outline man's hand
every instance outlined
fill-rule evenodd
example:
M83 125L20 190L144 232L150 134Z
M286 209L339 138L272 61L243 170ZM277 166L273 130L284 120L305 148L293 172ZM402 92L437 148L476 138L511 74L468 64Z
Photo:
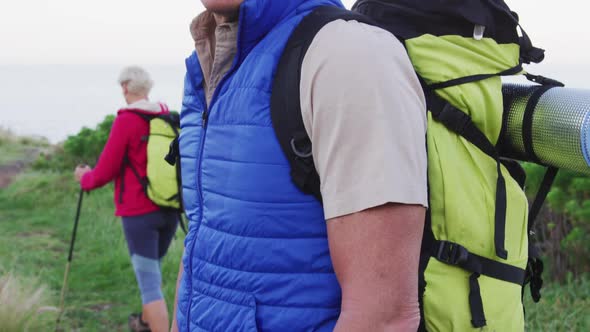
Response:
M80 182L83 175L93 170L92 169L92 168L87 165L78 165L75 170L74 172L74 176L76 180L76 181Z
M418 298L418 273L420 249L425 217L425 208L417 205L388 204L356 213L327 220L328 236L331 256L337 277L342 289L342 304L341 313L335 331L341 332L372 331L393 331L397 332L416 331L419 325L420 316Z

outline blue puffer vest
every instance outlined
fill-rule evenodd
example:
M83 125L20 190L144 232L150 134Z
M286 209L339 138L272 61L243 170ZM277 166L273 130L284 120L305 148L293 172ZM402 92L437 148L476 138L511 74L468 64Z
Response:
M332 267L326 235L326 225L321 205L311 196L304 195L291 183L290 168L275 136L270 117L270 99L273 74L290 34L304 16L319 5L343 5L337 0L246 0L241 6L239 17L238 52L232 68L219 85L207 111L203 88L201 67L194 52L186 61L187 71L182 111L180 144L184 202L190 225L185 244L184 273L180 287L177 313L180 331L332 331L340 312L341 292Z

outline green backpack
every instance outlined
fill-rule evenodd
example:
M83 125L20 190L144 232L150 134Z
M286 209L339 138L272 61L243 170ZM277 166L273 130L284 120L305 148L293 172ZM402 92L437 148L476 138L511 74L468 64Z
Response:
M179 121L179 117L177 113L170 113L163 115L150 115L143 113L133 112L149 123L149 134L141 139L147 141L147 173L146 177L141 177L137 171L130 163L127 156L125 156L122 168L129 167L143 187L146 194L156 205L166 208L176 209L180 211L182 209L180 168L180 164L177 160L178 156L178 139L180 128Z
M517 17L502 0L359 0L350 12L334 7L320 7L305 17L292 34L278 65L271 94L271 117L277 138L291 166L291 179L303 192L313 195L321 202L320 183L311 152L312 147L301 117L299 86L300 70L305 54L315 35L325 24L338 19L353 20L382 27L391 32L402 42L424 89L428 110L427 140L429 205L422 243L419 274L419 297L421 313L420 331L524 331L524 316L522 300L525 285L530 284L532 296L537 302L540 296L542 263L529 241L529 229L535 213L529 216L527 199L522 188L524 174L516 162L502 159L496 147L503 123L503 101L501 76L523 73L522 63L541 62L544 50L533 47L527 35L519 27Z

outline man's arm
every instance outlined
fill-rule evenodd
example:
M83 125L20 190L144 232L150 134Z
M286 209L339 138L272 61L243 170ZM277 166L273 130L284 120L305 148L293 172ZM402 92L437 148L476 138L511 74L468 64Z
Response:
M300 87L302 115L306 130L312 141L314 162L320 178L324 212L327 221L328 237L334 268L342 289L342 308L336 331L416 331L419 322L418 287L418 265L427 198L426 107L422 89L403 45L387 31L353 21L335 21L324 26L316 35L305 56L301 70L301 83Z
M425 208L418 205L387 204L360 212L328 220L328 236L332 260L337 277L342 289L342 311L335 330L339 332L366 331L416 331L419 325L420 315L418 300L418 270L420 249L425 216Z

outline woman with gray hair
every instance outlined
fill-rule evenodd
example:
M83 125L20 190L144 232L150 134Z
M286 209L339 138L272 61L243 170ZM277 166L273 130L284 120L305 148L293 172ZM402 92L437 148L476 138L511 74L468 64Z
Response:
M132 66L124 69L121 73L118 81L122 89L127 105L118 111L107 142L94 169L87 166L78 166L75 171L75 177L80 183L83 190L88 191L101 187L114 180L115 184L114 200L116 208L115 215L122 217L123 228L133 267L141 294L143 309L142 313L129 315L129 326L132 331L150 331L162 332L168 330L169 320L166 303L161 288L162 280L160 266L160 262L166 253L177 228L178 214L176 210L168 210L157 205L148 198L141 180L145 178L147 173L147 142L144 138L149 134L149 123L143 118L170 113L165 104L150 102L148 96L153 84L149 74L140 67Z

